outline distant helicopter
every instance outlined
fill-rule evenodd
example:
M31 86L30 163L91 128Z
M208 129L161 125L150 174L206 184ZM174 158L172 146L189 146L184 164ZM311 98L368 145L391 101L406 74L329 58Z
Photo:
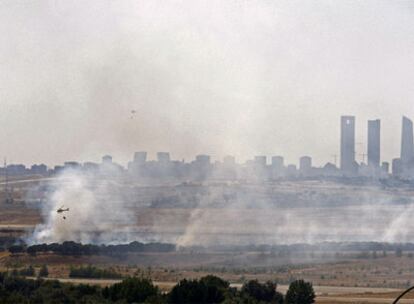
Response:
M132 110L130 111L131 115L130 113L130 119L133 119L136 113L136 110Z
M59 213L59 214L64 212L68 212L69 210L69 208L67 208L65 209L63 205L58 209L57 208L57 213ZM64 215L63 217L64 221L66 218Z

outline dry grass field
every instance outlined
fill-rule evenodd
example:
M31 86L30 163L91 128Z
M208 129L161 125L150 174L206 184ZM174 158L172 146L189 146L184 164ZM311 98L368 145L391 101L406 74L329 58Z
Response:
M229 281L236 287L251 279L278 281L280 290L284 291L288 283L295 279L304 279L313 283L318 296L317 303L391 303L401 290L414 283L414 263L413 252L403 252L403 257L397 257L394 252L310 252L306 254L281 256L273 252L261 251L237 251L231 252L200 250L193 249L167 253L151 253L129 254L125 257L119 258L100 256L76 257L42 254L35 257L26 255L11 256L6 252L0 252L0 271L18 269L32 264L37 270L44 264L48 265L50 277L80 283L85 281L76 279L74 281L68 277L70 267L76 265L92 265L113 270L126 276L135 275L149 277L156 282L163 290L167 290L178 281L185 278L198 278L208 274L215 274ZM382 189L354 186L347 186L330 183L310 182L297 183L287 182L267 187L248 185L243 186L243 193L254 193L256 197L275 196L283 200L295 194L299 205L292 211L283 204L274 209L245 207L217 208L208 206L199 211L181 206L168 207L163 205L151 208L148 204L138 209L130 208L136 217L136 228L141 231L172 236L185 233L189 222L196 216L198 226L190 227L198 238L206 236L213 243L217 240L216 235L220 235L220 240L233 239L255 239L265 242L270 236L284 233L283 227L294 228L291 216L336 226L340 229L357 233L359 227L355 224L350 227L347 221L343 221L342 226L337 224L343 216L342 212L332 213L334 207L320 206L313 208L302 203L308 201L312 202L324 197L339 197L349 202L347 209L338 209L346 212L348 217L358 216L360 211L356 201L362 197L369 197L371 202L383 200L405 199L413 195L411 189ZM13 237L27 233L42 221L40 210L26 205L23 201L19 200L12 205L0 204L0 236ZM146 188L139 193L137 200L151 202L159 189ZM22 183L16 190L16 197L25 198L31 186ZM178 194L178 190L171 187L162 191L163 198ZM112 284L112 280L89 280L85 282L96 284ZM374 222L374 231L387 221ZM376 216L387 216L384 210L377 211ZM297 231L299 237L303 232L301 226ZM273 228L279 224L277 234ZM409 303L407 299L400 303ZM136 203L131 200L131 207ZM266 224L258 225L261 221ZM216 187L221 189L222 185Z
M50 254L46 254L33 257L25 255L19 255L11 256L4 253L0 260L1 270L18 269L32 264L37 270L44 264L48 265L50 277L73 283L86 283L103 285L112 284L118 280L76 279L68 278L70 266L88 265L92 264L98 267L112 270L125 276L134 275L148 277L157 283L163 291L167 291L178 281L185 278L199 278L208 274L214 274L228 280L236 287L240 287L246 280L257 279L261 281L272 280L279 282L278 291L285 292L289 281L293 278L300 278L313 282L317 296L317 303L330 303L334 304L345 303L390 303L405 287L406 281L411 275L414 264L413 259L406 257L395 257L390 253L387 257L374 259L350 259L346 261L303 265L292 265L283 270L258 268L220 268L200 266L196 259L190 267L187 263L175 266L173 261L187 260L189 256L181 253L168 253L164 254L139 254L143 260L150 259L151 263L146 264L138 262L133 265L133 260L119 261L113 258L99 256L83 257L66 257ZM172 264L164 266L157 266L157 258L163 261L169 260ZM407 295L407 299L414 299L414 295ZM406 300L400 303L411 303ZM205 260L205 256L200 260Z

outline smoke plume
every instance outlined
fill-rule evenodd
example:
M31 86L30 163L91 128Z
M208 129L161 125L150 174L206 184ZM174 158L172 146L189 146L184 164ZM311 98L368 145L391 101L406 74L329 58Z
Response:
M28 241L30 243L49 243L54 242L73 241L85 243L120 243L129 241L127 232L129 227L135 224L134 218L129 211L121 194L118 187L114 181L99 178L94 174L89 174L76 170L68 170L63 171L51 186L52 190L47 200L42 206L42 214L44 218L44 223L37 225L33 234ZM69 211L60 213L56 212L60 208L68 208Z
M134 241L149 242L167 242L176 244L180 247L196 246L280 244L366 241L391 242L414 242L414 237L411 232L414 228L411 219L414 215L414 206L409 191L390 192L379 187L357 186L325 182L305 181L269 183L262 182L246 183L217 183L206 181L199 184L174 184L151 181L144 185L114 170L106 168L97 172L69 169L64 171L48 186L50 190L46 201L40 205L43 220L28 239L27 243L45 243L69 241L99 244L116 244ZM67 212L57 213L58 208L70 208Z

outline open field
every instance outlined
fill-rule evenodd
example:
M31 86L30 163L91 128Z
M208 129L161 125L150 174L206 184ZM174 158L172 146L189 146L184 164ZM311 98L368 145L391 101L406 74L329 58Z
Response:
M42 254L31 256L24 254L12 256L5 252L0 253L0 270L18 269L31 264L37 269L44 264L48 265L50 277L82 283L81 279L68 278L69 268L73 265L90 265L113 270L125 276L134 275L149 277L166 290L183 278L199 278L208 274L215 274L237 286L251 279L278 281L281 292L293 279L302 279L313 282L318 295L317 303L390 303L399 291L414 283L414 252L402 252L402 256L397 256L395 251L347 251L283 253L266 249L234 250L222 250L213 247L231 242L238 245L249 244L276 244L282 239L292 243L321 238L334 240L339 237L342 241L358 239L369 240L374 237L381 240L386 236L401 237L401 242L410 238L413 221L400 215L412 212L411 199L414 193L411 188L394 188L337 184L326 182L305 181L273 183L269 185L215 183L207 187L199 184L148 186L125 182L115 187L121 189L129 211L133 216L135 224L128 228L128 233L140 241L180 242L191 246L180 248L176 252L127 254L120 257L96 256L62 256L51 254ZM42 223L43 201L48 195L50 180L14 182L15 203L11 205L0 204L0 237L14 239L31 233L36 225ZM386 234L387 228L395 226L395 218L402 222L403 234ZM67 220L59 222L59 229L66 229L72 226L70 213ZM79 233L94 232L91 227L78 227ZM110 284L108 280L88 280L89 283Z
M252 279L258 279L262 281L272 280L283 284L287 284L294 279L304 279L318 286L331 286L337 288L353 288L357 291L365 288L398 289L404 289L412 284L412 275L414 267L414 259L405 256L396 258L391 252L388 257L362 259L349 257L342 260L328 262L324 261L310 261L306 263L295 263L295 260L288 259L280 261L276 258L266 266L262 265L263 253L245 253L244 255L256 256L243 266L227 265L231 254L205 253L200 255L192 253L178 252L170 253L145 253L129 254L120 258L104 256L61 256L53 254L41 254L35 257L26 254L13 256L5 255L0 259L0 270L7 270L32 265L39 267L44 264L48 265L51 277L68 278L69 268L75 265L94 265L98 267L113 270L125 276L132 275L140 275L148 277L156 281L176 282L185 278L199 278L208 274L214 274L235 284L239 284Z

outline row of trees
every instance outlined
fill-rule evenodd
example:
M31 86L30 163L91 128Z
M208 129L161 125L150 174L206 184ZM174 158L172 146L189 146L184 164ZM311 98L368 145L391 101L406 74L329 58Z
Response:
M101 269L90 265L89 266L83 267L72 267L70 268L69 277L74 278L97 278L101 279L104 278L113 279L117 279L122 278L122 275L114 271L109 270L105 269Z
M31 280L16 276L12 276L5 273L0 273L0 303L78 303L147 303L164 304L168 303L175 304L198 303L202 304L213 303L223 303L227 304L234 303L257 304L267 303L280 304L309 304L314 303L315 295L311 284L302 280L295 281L291 283L285 297L276 290L276 284L271 282L261 283L255 280L245 283L240 290L230 287L230 283L215 276L210 275L197 280L183 280L176 284L169 293L162 293L150 280L143 278L131 277L111 286L103 288L87 285L74 285L57 281Z
M50 252L63 255L110 255L108 256L123 254L131 252L168 252L175 251L175 245L164 243L148 243L146 244L134 241L128 244L112 245L104 245L82 244L71 241L67 241L62 243L40 244L30 246L20 245L14 245L9 247L8 250L13 254L26 252L31 255L35 255L38 253Z
M414 243L395 244L374 242L323 242L325 243L313 244L272 245L223 246L216 246L210 249L221 251L253 251L277 253L281 256L287 256L293 253L308 252L318 252L322 253L335 252L360 252L362 258L368 252L383 252L384 256L389 251L395 251L396 255L401 256L403 251L414 252ZM82 244L71 241L67 241L62 243L40 244L28 246L24 245L13 245L8 247L9 252L14 253L27 253L35 256L37 253L50 252L63 255L99 255L116 256L136 252L171 252L176 250L175 244L161 243L142 243L135 241L128 244L110 245L104 245ZM205 251L207 248L199 247L189 248L189 250Z

